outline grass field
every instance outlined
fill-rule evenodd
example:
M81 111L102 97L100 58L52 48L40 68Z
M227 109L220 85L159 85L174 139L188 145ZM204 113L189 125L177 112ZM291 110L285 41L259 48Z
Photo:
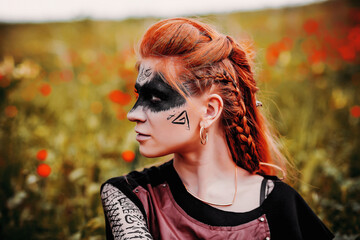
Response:
M145 159L138 152L132 124L126 120L126 114L134 102L133 86L136 78L134 49L145 29L159 19L130 19L122 21L97 21L85 20L73 22L34 24L0 24L0 239L104 239L104 220L99 193L100 184L108 178L121 175L133 169L141 168L161 159ZM360 239L360 97L360 4L356 1L331 1L302 7L202 16L203 20L215 26L219 30L240 40L253 42L252 47L257 53L254 59L254 67L260 90L258 97L263 104L263 110L279 133L281 142L296 170L292 172L289 183L298 190L317 214L336 235L338 239Z

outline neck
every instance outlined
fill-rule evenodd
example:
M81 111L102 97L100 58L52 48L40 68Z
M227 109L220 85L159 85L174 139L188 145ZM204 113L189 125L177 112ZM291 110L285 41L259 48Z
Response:
M188 191L200 198L206 200L213 200L210 202L231 202L235 189L235 173L236 165L233 161L224 136L209 133L209 141L204 145L199 146L196 151L175 154L174 159L174 167ZM247 173L244 169L238 168L238 175L240 176ZM224 188L228 192L223 192Z

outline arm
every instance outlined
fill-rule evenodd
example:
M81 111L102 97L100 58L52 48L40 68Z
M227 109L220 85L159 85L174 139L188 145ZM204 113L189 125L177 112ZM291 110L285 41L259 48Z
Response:
M105 214L110 225L113 236L115 240L122 239L126 240L127 239L153 239L147 227L147 225L143 215L138 207L123 193L119 189L115 187L110 184L105 184L101 192L102 202Z

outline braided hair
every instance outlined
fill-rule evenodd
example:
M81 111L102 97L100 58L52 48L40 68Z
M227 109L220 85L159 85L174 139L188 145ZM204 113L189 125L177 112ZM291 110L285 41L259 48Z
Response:
M224 106L221 116L222 124L228 145L234 161L238 165L251 173L272 174L272 170L263 163L284 165L284 158L280 153L269 132L265 119L257 108L255 94L258 90L250 64L246 53L242 48L233 38L220 34L211 27L194 19L182 18L174 18L160 21L149 28L140 42L139 53L142 58L153 57L169 59L176 63L176 69L167 67L165 62L162 72L168 81L174 86L184 91L184 95L197 96L213 88L223 98ZM173 76L176 71L176 78Z

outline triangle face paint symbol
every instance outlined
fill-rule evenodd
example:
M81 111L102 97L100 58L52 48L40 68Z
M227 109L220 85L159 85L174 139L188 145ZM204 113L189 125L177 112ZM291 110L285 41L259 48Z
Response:
M180 113L181 114L177 116L172 122L172 123L177 124L185 125L185 124L187 125L187 129L190 129L188 116L186 111L184 111Z

